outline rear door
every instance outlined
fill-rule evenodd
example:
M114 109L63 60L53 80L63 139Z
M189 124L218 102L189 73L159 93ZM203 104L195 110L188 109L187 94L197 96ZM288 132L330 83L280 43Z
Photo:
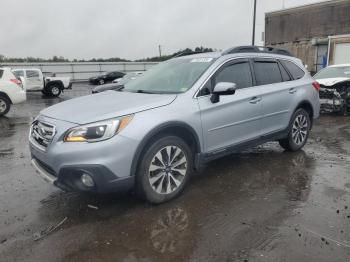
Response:
M29 70L25 70L25 76L26 86L27 90L42 90L43 88L44 83L43 82L43 78L39 70L35 70L27 69Z
M204 142L205 152L218 152L232 146L251 140L260 136L261 130L261 125L262 109L260 101L259 88L255 87L250 63L248 59L237 59L223 65L211 78L204 86L199 94L198 101L201 112L201 117ZM220 96L220 101L213 104L210 100L212 88L219 82L235 82L238 88L234 95L226 95Z
M261 58L252 60L256 81L261 93L263 111L262 130L263 135L267 135L284 129L288 127L291 112L295 103L294 99L297 89L291 75L278 60L268 58L260 59Z

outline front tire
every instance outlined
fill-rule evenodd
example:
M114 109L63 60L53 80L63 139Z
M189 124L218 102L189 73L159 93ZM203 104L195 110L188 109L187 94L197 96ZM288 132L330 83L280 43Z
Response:
M9 111L11 106L11 102L10 101L7 97L3 96L0 95L0 116L6 115Z
M301 108L297 110L296 110L292 117L292 119L289 128L289 132L287 138L280 140L279 143L281 147L288 151L297 151L301 149L306 143L310 132L311 126L311 122L310 117L308 113L305 109Z
M136 176L136 189L139 196L153 204L159 204L170 200L176 197L181 193L188 181L193 167L193 155L189 146L181 138L173 136L167 136L161 138L152 144L144 153L141 157L141 161Z
M102 85L106 82L102 79L100 79L98 82L99 85Z

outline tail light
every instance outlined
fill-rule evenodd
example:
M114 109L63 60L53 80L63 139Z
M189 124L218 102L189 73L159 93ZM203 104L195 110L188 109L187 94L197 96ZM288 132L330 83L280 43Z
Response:
M23 86L21 81L17 79L10 79L11 82L16 84L23 89Z
M320 89L320 84L316 81L315 80L312 84L316 91L319 91Z

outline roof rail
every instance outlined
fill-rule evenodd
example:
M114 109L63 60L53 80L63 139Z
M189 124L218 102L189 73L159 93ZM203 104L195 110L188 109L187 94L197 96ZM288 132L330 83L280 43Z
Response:
M234 47L226 50L222 52L222 55L238 53L266 53L284 55L289 56L293 56L293 54L287 50L278 48L261 46L237 46L239 47Z
M209 51L191 51L193 52L188 51L185 51L181 52L171 57L173 58L185 56L196 54L209 53Z

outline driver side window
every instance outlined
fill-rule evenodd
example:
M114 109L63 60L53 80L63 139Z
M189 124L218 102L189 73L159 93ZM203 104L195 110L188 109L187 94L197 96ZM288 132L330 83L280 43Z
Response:
M217 73L210 79L207 82L203 87L199 95L201 96L205 95L209 95L212 91L215 85L220 82L231 82L236 84L238 89L249 87L253 86L253 82L251 70L250 66L248 61L243 61L241 62L237 62L233 64L224 65L221 69L219 69Z

